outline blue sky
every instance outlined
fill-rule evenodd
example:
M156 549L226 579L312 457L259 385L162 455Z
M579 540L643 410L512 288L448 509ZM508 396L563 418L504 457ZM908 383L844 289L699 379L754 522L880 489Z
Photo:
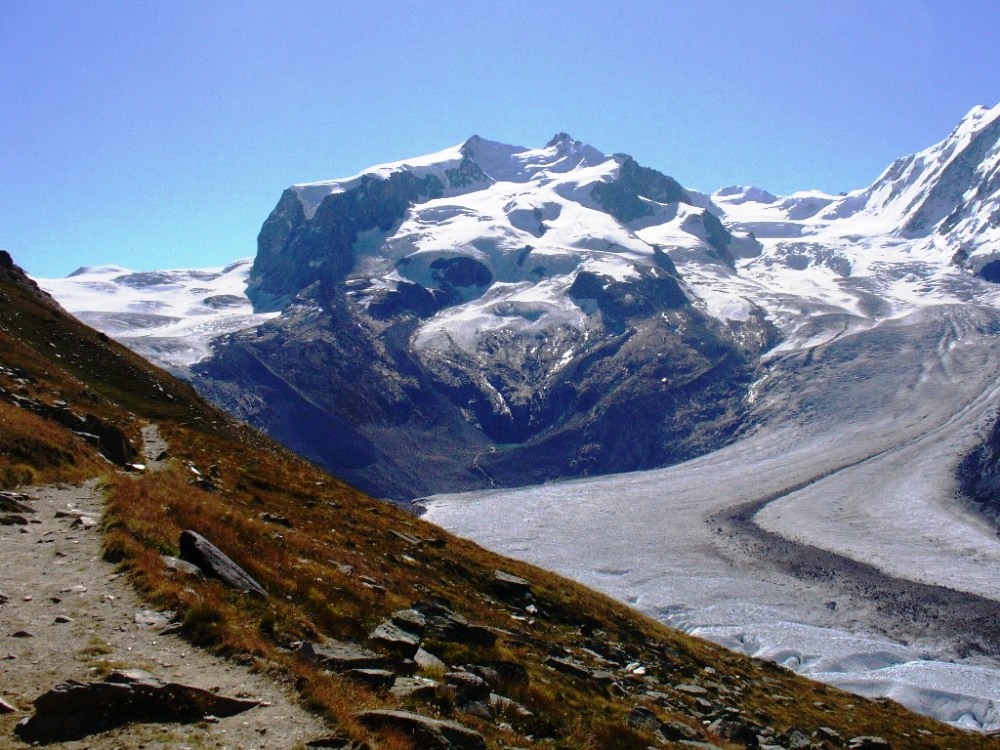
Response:
M0 245L34 276L64 276L80 266L110 263L141 269L213 266L254 255L257 232L285 186L350 175L372 164L428 153L463 141L471 135L539 147L561 130L606 152L625 152L699 190L749 182L779 193L814 187L837 193L867 185L894 159L942 140L973 105L1000 102L1000 57L996 53L1000 3L923 1L753 2L716 1L551 2L448 0L250 2L189 0L0 0Z

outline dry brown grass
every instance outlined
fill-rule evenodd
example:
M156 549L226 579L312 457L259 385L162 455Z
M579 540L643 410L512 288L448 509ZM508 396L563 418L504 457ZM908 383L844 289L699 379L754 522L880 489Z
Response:
M25 410L0 401L0 489L13 489L18 487L42 482L81 481L101 470L101 462L95 458L93 449L82 440L52 422Z

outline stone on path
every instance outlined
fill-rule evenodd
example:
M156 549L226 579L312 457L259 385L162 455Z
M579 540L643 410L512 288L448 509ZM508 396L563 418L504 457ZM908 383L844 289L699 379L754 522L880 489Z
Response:
M34 715L19 722L14 731L26 742L50 742L74 740L114 728L128 722L194 722L209 716L232 716L260 705L259 701L219 696L207 690L178 683L164 682L141 670L114 671L102 682L83 683L76 681L63 682L36 699Z

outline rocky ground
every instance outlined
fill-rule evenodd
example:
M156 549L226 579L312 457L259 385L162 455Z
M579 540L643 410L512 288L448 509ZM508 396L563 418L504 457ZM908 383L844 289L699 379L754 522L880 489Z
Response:
M14 710L0 716L0 746L28 747L12 734L15 724L32 713L35 698L66 680L98 681L114 669L143 669L161 680L204 688L221 695L247 697L261 701L260 706L228 718L210 718L194 723L152 723L134 724L58 745L69 750L106 750L143 747L148 750L188 748L283 749L330 734L321 721L298 706L291 690L242 665L212 656L193 647L171 631L171 612L150 611L116 567L102 560L100 531L97 526L103 509L103 495L96 481L79 486L34 487L23 502L32 512L0 514L11 523L0 526L0 603L0 700ZM147 446L152 460L164 446L147 430Z

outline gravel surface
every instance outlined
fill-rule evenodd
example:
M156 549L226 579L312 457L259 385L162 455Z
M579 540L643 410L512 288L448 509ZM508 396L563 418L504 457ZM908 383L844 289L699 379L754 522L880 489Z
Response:
M330 733L323 723L297 705L292 691L236 663L211 656L172 634L164 634L173 613L150 611L123 576L102 559L100 529L76 520L81 516L99 521L103 508L103 495L95 481L79 486L49 486L30 489L28 504L35 509L27 525L0 526L0 590L10 598L0 606L0 697L19 710L0 718L0 747L28 747L11 734L15 723L32 712L32 702L38 695L67 680L96 681L111 669L144 669L159 679L210 689L223 695L251 697L265 704L233 717L193 724L135 724L73 742L59 743L59 748L99 750L143 747L149 750L188 748L283 749ZM166 447L152 439L146 444L157 446L154 456Z

